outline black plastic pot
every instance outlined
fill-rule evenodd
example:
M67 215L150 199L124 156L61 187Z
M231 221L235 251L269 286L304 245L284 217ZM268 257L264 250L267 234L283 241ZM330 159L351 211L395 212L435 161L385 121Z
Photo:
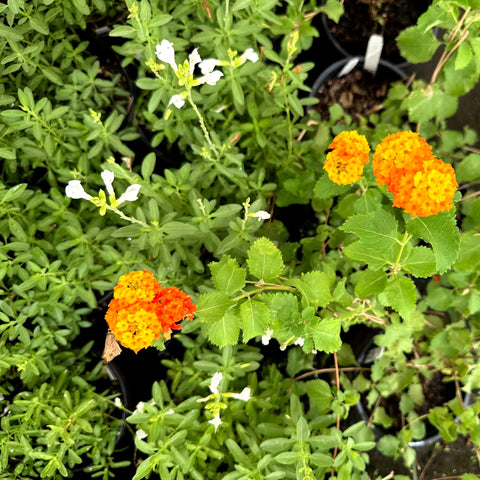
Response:
M372 338L358 356L357 361L359 365L364 366L373 363L374 359L382 355L382 348L374 345ZM409 442L409 446L415 448L419 448L431 446L437 442L443 440L439 432L435 434L432 434L421 440L413 441ZM365 423L368 423L370 418L370 413L364 404L361 399L355 406L356 410ZM380 427L376 426L373 429L377 440L385 434L388 433ZM463 396L463 401L464 405L469 405L472 397L468 393ZM455 421L459 421L458 417Z
M364 42L360 39L356 39L351 41L346 44L341 42L332 32L332 27L333 23L324 13L320 17L320 28L322 32L327 38L331 45L341 56L348 57L356 56L365 54L367 47L368 39ZM402 58L396 46L396 37L400 30L397 20L392 13L391 18L387 18L387 23L385 27L384 42L385 44L381 58L394 64L399 68L404 68L411 64ZM419 10L415 13L419 14L426 10L431 2L430 0L415 0L415 6ZM362 8L369 9L368 2L356 2L355 9L358 14L358 8ZM380 23L376 29L370 33L380 33L381 28ZM340 17L339 24L345 21L344 17ZM369 29L368 25L363 25L363 29ZM392 30L397 33L392 34Z
M356 57L350 57L341 59L328 66L317 78L314 83L309 98L315 98L319 90L325 85L335 79L347 75L355 70L360 68L363 69L365 60L365 56L360 56ZM406 73L397 66L384 60L380 60L378 66L376 73L374 75L369 73L373 79L387 83L391 83L395 81L408 79ZM348 72L343 75L344 70L350 62L353 66ZM310 110L316 106L308 106L307 109Z

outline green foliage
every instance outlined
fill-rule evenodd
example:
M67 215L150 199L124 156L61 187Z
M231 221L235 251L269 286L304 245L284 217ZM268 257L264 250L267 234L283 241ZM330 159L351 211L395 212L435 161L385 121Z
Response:
M473 88L480 74L479 1L435 0L415 25L402 32L397 42L406 60L419 63L440 55L432 78L392 86L381 110L364 118L347 116L339 104L332 105L328 122L306 108L317 101L307 97L313 65L300 54L324 48L311 20L323 13L336 22L343 13L342 1L250 0L196 2L80 0L10 0L0 6L0 264L0 479L72 478L79 467L94 478L122 477L121 470L131 459L114 460L120 422L114 390L88 341L94 316L105 314L102 297L112 290L120 274L147 268L165 287L175 286L190 294L197 308L196 318L174 334L183 347L165 356L166 378L153 384L151 398L127 413L138 462L134 480L157 476L163 479L242 479L327 478L369 480L369 451L375 448L412 466L416 457L411 442L425 438L428 421L447 443L466 435L478 456L480 448L479 406L480 244L479 155L472 148L477 138L473 129L449 130L445 121L457 111L459 98ZM361 180L346 186L333 184L321 168L331 139L346 128L365 134L372 148L390 133L416 127L438 157L454 166L460 188L453 210L428 217L411 217L392 206L392 194L377 184L370 164ZM428 384L438 377L454 386L452 396L420 413ZM203 59L217 59L222 76L215 85L200 82L200 67L187 64L195 48ZM361 400L370 410L372 425L389 430L378 442L365 422L351 424L350 409ZM174 44L176 69L156 56L157 47L164 38ZM373 349L362 366L356 363L357 348L375 334ZM105 58L93 43L108 26L104 43L115 45ZM67 196L65 186L72 180L81 181L84 197ZM139 185L138 199L114 203L131 185ZM106 170L114 174L114 184L105 186L99 173ZM170 103L173 95L186 93L181 109ZM152 145L143 150L137 127ZM390 398L398 408L397 416L384 405ZM131 84L128 67L136 71L135 86ZM211 378L223 374L216 388ZM181 79L179 64L189 71ZM462 392L472 394L468 405Z

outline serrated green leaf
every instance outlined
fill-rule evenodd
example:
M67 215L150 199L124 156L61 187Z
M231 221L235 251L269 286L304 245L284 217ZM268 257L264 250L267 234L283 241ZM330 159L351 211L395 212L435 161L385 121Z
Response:
M332 295L330 289L330 283L328 275L324 272L315 271L300 275L300 279L296 278L291 280L289 283L300 291L305 306L309 305L318 308L324 308L332 299Z
M469 271L476 270L477 265L480 263L480 235L473 232L466 232L460 237L459 248L459 255L454 267L456 270L465 271Z
M200 295L196 305L197 309L196 314L198 318L202 323L211 324L220 321L229 308L233 306L236 302L232 300L225 294L221 292L211 292Z
M262 237L254 242L248 251L247 264L248 265L250 274L260 280L267 282L273 281L279 277L284 268L281 252L269 239Z
M435 256L432 250L426 247L421 246L419 247L414 247L411 254L402 266L402 269L416 277L424 278L432 276L436 270L436 265Z
M397 233L398 225L394 216L384 210L379 210L373 213L361 214L354 215L348 218L340 228L343 231L356 234L359 238L363 245L385 251L397 243Z
M336 184L329 179L327 175L322 175L315 184L313 191L314 198L319 199L324 199L336 196L344 193L350 190L351 186L340 185Z
M258 335L262 335L265 333L266 329L270 322L270 312L267 306L263 303L249 299L240 305L240 316L242 321L243 331L243 342L245 343L252 338Z
M221 348L227 345L234 345L238 343L239 332L242 325L241 319L238 311L228 311L221 319L210 325L209 323L207 332L209 340L215 345Z
M359 280L355 287L355 295L358 297L363 298L380 293L385 289L387 282L387 277L386 273L382 270L378 270L366 269L368 270L361 271Z
M331 353L338 351L340 349L342 342L340 337L341 329L341 324L339 320L333 318L321 319L315 326L306 324L306 331L311 334L315 345L315 349L320 352Z
M441 274L445 273L457 259L458 254L460 234L456 222L454 211L440 213L427 217L417 217L413 218L406 215L405 217L408 232L417 238L419 238L431 244L435 255L437 271Z
M373 270L378 270L391 262L391 255L385 253L374 248L366 247L360 240L346 246L343 251L346 256L362 263L368 264L369 268Z
M228 256L224 256L219 262L213 262L208 265L212 273L212 280L217 290L221 291L228 295L231 295L244 288L245 284L246 273L244 269L239 266L236 260Z
M447 93L437 84L423 88L415 88L402 104L408 110L410 122L426 122L432 119L443 120L454 115L458 107L458 97Z
M385 289L385 296L391 307L400 314L401 318L408 318L415 309L416 293L415 285L411 279L401 276L397 276L389 283Z

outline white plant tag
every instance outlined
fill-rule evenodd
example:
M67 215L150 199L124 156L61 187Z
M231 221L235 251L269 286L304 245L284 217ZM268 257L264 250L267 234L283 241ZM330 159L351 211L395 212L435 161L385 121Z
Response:
M348 61L337 75L337 77L341 77L351 72L359 62L359 58L357 57L353 57Z
M378 34L372 34L369 39L367 46L367 49L365 54L364 69L374 74L376 73L380 60L383 47L383 36Z

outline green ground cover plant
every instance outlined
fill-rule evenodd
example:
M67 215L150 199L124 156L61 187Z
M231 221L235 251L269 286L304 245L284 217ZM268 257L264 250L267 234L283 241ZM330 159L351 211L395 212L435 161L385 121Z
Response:
M457 113L459 98L474 88L480 75L479 0L434 0L415 25L404 30L397 40L402 55L411 63L435 62L431 79L392 83L382 109L365 117L351 117L333 103L328 121L308 107L318 101L309 97L313 62L298 60L323 44L314 20L324 13L337 22L344 10L339 0L229 0L225 1L103 0L10 0L0 6L0 425L0 479L125 478L190 479L418 479L415 444L436 431L447 444L462 436L480 463L480 425L479 421L480 261L480 155L475 124L460 131L448 129L448 119ZM151 387L151 396L131 407L107 377L108 365L95 350L92 325L99 315L115 352L158 348L158 378ZM403 461L410 477L396 471L383 475L370 463L373 450ZM425 405L435 380L450 391L438 404ZM106 28L111 57L99 56L93 39ZM369 412L369 421L355 419L354 409L360 401ZM363 364L358 355L370 340L373 355ZM122 451L118 437L120 430L134 448ZM148 150L139 147L141 131L151 142ZM458 472L462 480L477 478L474 473ZM134 70L133 90L126 76ZM396 413L386 406L394 398Z

